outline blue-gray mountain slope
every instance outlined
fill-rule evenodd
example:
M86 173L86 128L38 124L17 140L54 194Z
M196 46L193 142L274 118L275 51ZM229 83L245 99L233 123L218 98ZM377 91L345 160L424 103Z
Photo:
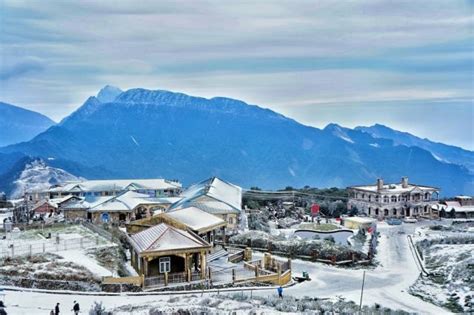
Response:
M229 98L216 98L208 99L160 90L131 89L120 94L112 101L102 102L96 97L89 98L83 106L60 123L28 142L6 147L0 149L3 153L20 152L30 155L75 163L76 173L64 165L64 169L75 175L92 179L100 177L76 172L86 165L88 170L100 169L111 177L125 177L138 178L163 177L182 180L184 184L193 183L213 175L222 177L245 187L281 188L289 185L297 187L308 185L320 187L349 185L371 183L381 176L387 181L398 181L401 176L409 176L412 182L441 187L446 195L473 192L473 178L465 167L438 161L430 152L417 147L395 146L392 140L376 138L365 132L351 130L351 135L344 137L344 128L332 124L323 130L306 126L272 111Z

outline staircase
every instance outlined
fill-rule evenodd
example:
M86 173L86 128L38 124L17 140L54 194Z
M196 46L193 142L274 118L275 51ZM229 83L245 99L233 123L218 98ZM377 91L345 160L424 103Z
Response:
M221 249L207 256L207 263L208 263L221 258L228 255L228 253L225 249Z

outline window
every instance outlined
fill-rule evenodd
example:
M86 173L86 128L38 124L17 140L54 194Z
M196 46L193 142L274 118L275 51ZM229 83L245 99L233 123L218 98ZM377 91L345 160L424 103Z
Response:
M397 196L392 196L391 198L391 202L395 202L393 203L397 202Z
M231 224L235 223L234 222L233 217L229 217L228 219L228 223Z
M159 272L162 273L169 273L171 270L171 266L170 257L161 257L163 258L159 258Z

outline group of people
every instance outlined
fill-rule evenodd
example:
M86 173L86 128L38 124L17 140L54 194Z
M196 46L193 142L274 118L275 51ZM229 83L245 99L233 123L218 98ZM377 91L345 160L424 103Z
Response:
M73 311L75 315L78 315L80 311L80 307L78 302L74 301L72 311ZM59 315L60 313L60 303L57 303L54 309L52 311L51 309L50 315Z

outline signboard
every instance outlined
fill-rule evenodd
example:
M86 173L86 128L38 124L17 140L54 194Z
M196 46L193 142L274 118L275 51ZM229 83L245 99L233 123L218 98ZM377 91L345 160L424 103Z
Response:
M311 207L311 215L314 216L318 215L320 210L320 206L317 204L313 204Z
M107 213L102 213L101 218L104 223L107 223L109 220L109 214Z

